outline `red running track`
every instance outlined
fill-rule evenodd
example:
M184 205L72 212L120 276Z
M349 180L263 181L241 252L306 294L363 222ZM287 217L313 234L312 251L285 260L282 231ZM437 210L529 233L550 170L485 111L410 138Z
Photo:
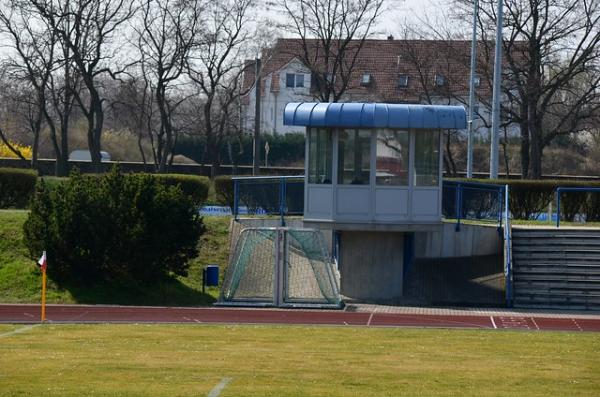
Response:
M446 328L546 330L600 332L600 318L561 318L538 316L532 317L516 313L499 316L465 315L396 314L340 311L259 309L249 308L202 308L156 307L61 305L48 305L47 310L47 321L57 323L208 323L263 324L283 324L394 327L423 327ZM0 305L0 323L38 323L40 318L40 305Z

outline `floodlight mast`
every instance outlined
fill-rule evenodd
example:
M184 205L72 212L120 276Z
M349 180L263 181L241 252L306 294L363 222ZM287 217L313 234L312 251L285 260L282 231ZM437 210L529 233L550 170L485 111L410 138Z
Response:
M255 60L255 119L253 143L253 175L260 175L260 143L261 109L261 75L260 77L261 69L261 59L257 57Z
M475 99L475 84L476 68L477 46L477 28L478 6L478 0L474 0L473 16L472 37L471 49L470 70L469 107L468 122L467 126L468 132L467 165L467 178L473 178L473 131Z
M490 149L490 179L495 179L498 177L499 153L499 138L501 83L502 65L502 35L503 13L503 0L498 0L497 13L496 38L495 43L495 62L494 67L493 90L492 119L492 125Z

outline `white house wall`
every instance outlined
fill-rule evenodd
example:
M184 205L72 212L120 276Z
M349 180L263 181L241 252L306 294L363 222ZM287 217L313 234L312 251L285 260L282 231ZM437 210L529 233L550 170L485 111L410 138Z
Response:
M261 105L261 131L265 133L276 134L299 133L305 133L305 128L300 126L287 126L283 124L283 110L288 103L295 102L305 102L314 100L314 97L310 94L311 78L310 72L300 61L292 61L279 70L279 91L271 92L272 74L269 74L263 81L264 87ZM255 100L256 100L255 89L253 87L249 94L250 102L246 107L244 129L248 132L252 132L254 128ZM304 74L304 87L292 88L286 87L286 75L287 73Z

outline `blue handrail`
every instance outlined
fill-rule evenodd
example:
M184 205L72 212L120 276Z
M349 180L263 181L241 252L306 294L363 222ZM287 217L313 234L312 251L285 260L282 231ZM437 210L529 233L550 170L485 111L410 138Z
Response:
M475 190L494 193L494 191L497 195L497 202L499 203L499 207L497 215L497 219L498 227L500 228L502 223L503 197L506 188L502 185L475 182L461 181L444 181L443 184L446 187L452 187L456 189L455 194L455 205L456 227L456 231L460 231L460 226L462 218L464 195L464 189Z
M562 192L600 192L600 188L584 187L557 187L556 190L557 212L557 220L556 227L558 228L560 225L561 208L560 205L560 196Z

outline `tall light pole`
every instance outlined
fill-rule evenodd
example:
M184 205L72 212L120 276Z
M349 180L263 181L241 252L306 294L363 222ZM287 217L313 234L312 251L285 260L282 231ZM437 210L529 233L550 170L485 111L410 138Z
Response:
M492 119L492 125L490 149L490 179L495 179L498 177L499 151L499 136L500 114L501 88L502 60L502 36L503 14L503 0L498 0L497 13L496 38L495 43L495 60L494 67L493 90Z
M255 62L255 113L254 138L253 143L253 175L260 175L260 148L261 150L260 141L260 130L261 124L260 120L261 116L261 75L260 77L261 69L261 59L256 57Z
M475 95L476 55L477 57L477 28L478 6L478 0L474 0L473 18L472 37L471 50L470 69L469 108L468 125L467 123L468 133L467 164L467 178L473 178L473 129L474 117Z

